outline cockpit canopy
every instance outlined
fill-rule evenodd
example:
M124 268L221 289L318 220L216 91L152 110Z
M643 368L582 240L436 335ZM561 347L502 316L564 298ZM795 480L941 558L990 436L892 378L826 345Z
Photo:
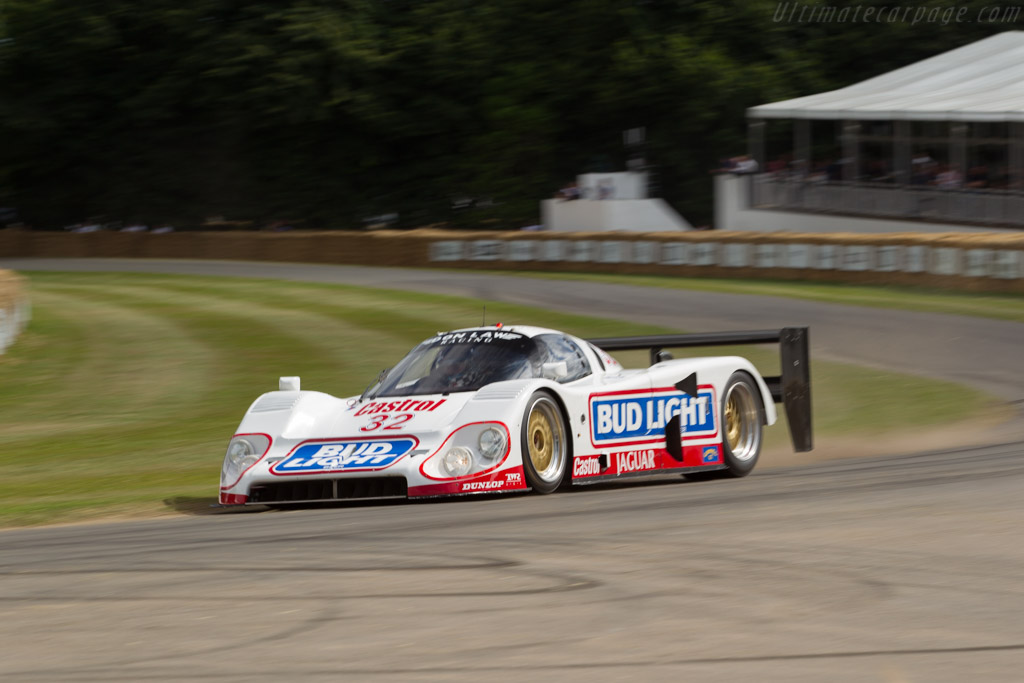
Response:
M474 391L492 383L515 379L543 378L545 364L565 362L565 372L558 372L557 382L570 382L590 374L590 363L578 345L565 335L555 333L530 336L497 327L442 333L421 343L408 354L368 392L368 397L387 396L401 396Z

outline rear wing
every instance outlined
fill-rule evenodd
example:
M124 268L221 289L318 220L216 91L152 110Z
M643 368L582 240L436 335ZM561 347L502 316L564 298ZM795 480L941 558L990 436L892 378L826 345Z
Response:
M604 351L649 349L652 364L671 357L663 353L664 348L700 347L768 343L779 344L781 376L763 376L774 401L783 404L787 418L794 450L798 452L810 451L813 446L811 406L808 327L786 327L776 330L745 331L670 335L662 335L593 339L587 341Z

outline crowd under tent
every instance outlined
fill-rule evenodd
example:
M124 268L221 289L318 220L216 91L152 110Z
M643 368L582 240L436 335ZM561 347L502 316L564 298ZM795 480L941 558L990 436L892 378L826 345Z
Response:
M1024 31L1004 32L838 90L748 108L749 151L757 162L758 172L749 176L748 208L842 214L983 227L1024 228Z

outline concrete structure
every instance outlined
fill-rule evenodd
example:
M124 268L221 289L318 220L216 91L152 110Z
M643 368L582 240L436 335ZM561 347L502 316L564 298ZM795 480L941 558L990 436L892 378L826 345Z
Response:
M548 199L541 202L541 219L546 230L565 232L595 232L618 231L659 232L693 229L690 224L662 199L647 197L647 174L643 172L623 172L619 173L597 173L580 175L576 180L582 198L575 200Z
M643 171L635 172L601 173L590 173L577 176L577 183L583 199L616 200L636 200L648 198L648 173Z

